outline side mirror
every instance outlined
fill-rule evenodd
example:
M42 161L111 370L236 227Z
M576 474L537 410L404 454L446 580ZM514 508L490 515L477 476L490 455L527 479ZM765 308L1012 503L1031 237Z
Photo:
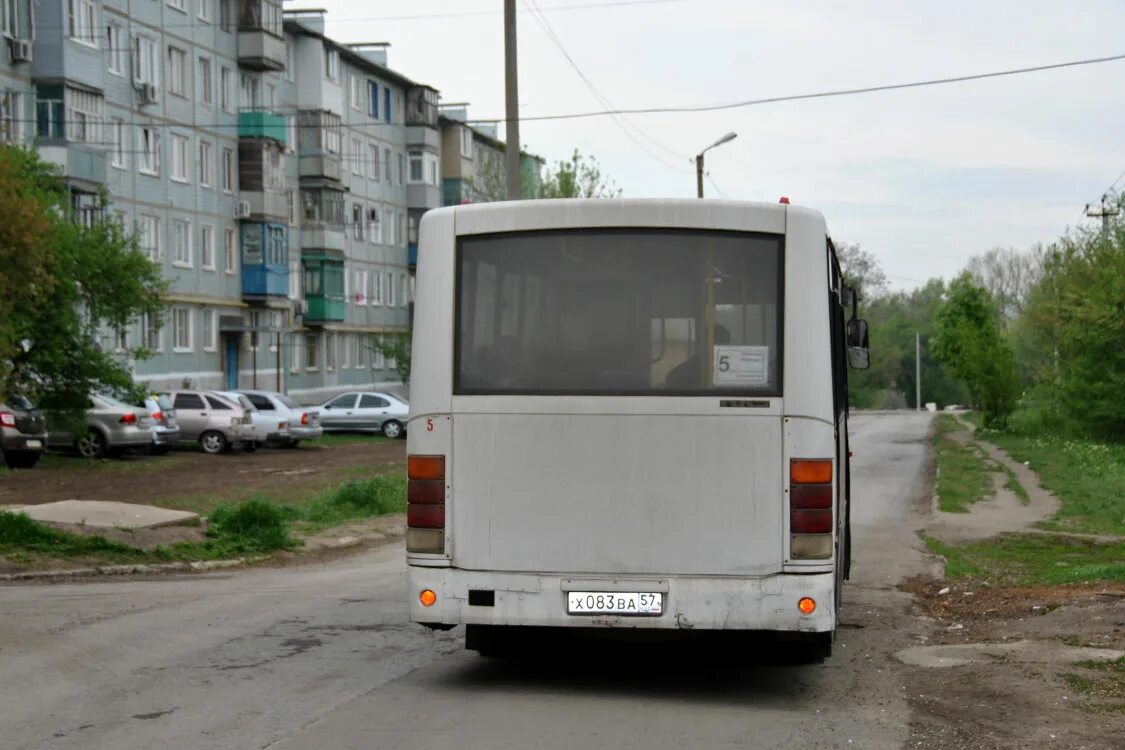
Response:
M854 369L866 369L870 367L869 344L869 334L867 321L860 319L854 318L847 321L847 354L849 366Z

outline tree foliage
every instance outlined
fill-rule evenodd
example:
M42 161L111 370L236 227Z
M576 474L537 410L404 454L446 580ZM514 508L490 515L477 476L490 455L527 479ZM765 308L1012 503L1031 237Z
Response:
M837 255L845 285L849 286L855 290L861 301L869 301L885 293L888 287L888 282L874 255L861 249L857 243L842 243L836 246Z
M19 392L51 408L68 411L81 411L90 392L103 389L126 391L133 389L131 373L117 357L99 348L99 333L125 326L146 314L158 317L164 312L166 284L158 268L137 248L136 240L113 221L101 220L88 227L74 220L65 184L56 167L41 161L35 153L18 148L0 147L0 318L0 393ZM132 354L144 357L144 350Z
M1010 248L994 248L970 259L966 269L976 284L988 290L1002 315L1001 321L1005 326L1019 317L1030 293L1041 277L1045 252L1040 244L1025 252Z
M594 156L583 156L576 148L571 157L557 162L554 168L548 168L541 180L536 197L545 199L566 198L612 198L621 196L621 191L608 176L604 175Z
M975 283L967 271L951 283L947 300L938 311L935 320L935 334L932 343L934 353L952 375L966 385L974 405L982 410L986 426L1002 427L1013 410L1019 395L1019 385L1013 351L1001 335L999 325L999 311L988 290Z
M395 369L404 384L409 384L410 380L411 366L412 334L408 331L402 331L375 337L372 342L372 346L387 359L394 362Z

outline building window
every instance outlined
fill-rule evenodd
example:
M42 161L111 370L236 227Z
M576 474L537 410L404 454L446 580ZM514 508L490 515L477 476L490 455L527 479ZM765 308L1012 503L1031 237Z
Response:
M402 245L406 244L405 217L402 213L396 213L396 236L397 244Z
M201 56L198 60L199 73L198 73L200 93L200 101L204 106L211 107L214 103L213 79L212 70L212 62L210 58Z
M324 117L324 123L322 129L322 140L325 150L330 153L339 154L342 150L342 145L341 122L339 116L326 113Z
M392 91L385 86L383 90L384 96L384 118L385 122L390 123L392 122L391 98Z
M224 148L222 156L222 190L227 193L233 192L234 184L235 163L233 149L228 148Z
M204 308L201 315L202 321L201 328L203 340L203 350L207 352L213 352L217 350L217 341L218 337L215 310L208 308Z
M110 125L111 151L111 165L116 168L121 169L125 169L127 165L125 153L125 126L123 121L118 118L114 118Z
M383 149L384 167L385 172L384 177L389 186L392 182L392 170L393 168L391 156L391 151L388 147Z
M206 23L210 23L212 17L211 4L214 0L197 0L197 15L200 20Z
M422 183L424 178L423 159L423 154L420 152L409 152L409 182L412 184Z
M362 110L363 79L359 76L354 74L349 77L350 83L350 104L353 109L358 111Z
M224 272L231 276L237 272L237 253L236 234L235 230L228 228L224 230Z
M201 267L206 270L215 270L214 246L214 227L209 225L205 225L201 227Z
M36 105L37 133L40 138L89 143L104 146L106 141L101 135L101 126L103 118L104 100L101 94L71 87L47 84L38 86L36 91L37 99Z
M316 371L319 367L319 338L318 334L307 334L305 337L305 357L306 369Z
M303 203L303 219L308 222L337 227L343 227L346 223L345 213L346 209L343 191L310 189L300 191Z
M356 334L354 338L355 346L355 357L354 359L356 368L365 368L367 363L368 336L364 334Z
M357 292L357 300L358 304L366 306L369 301L367 296L369 271L362 271L357 273L357 282L356 286Z
M124 326L119 326L114 333L114 350L118 353L125 353L128 349L128 329Z
M390 307L395 307L395 297L394 274L389 271L385 273L386 287L386 305Z
M98 44L98 29L96 0L68 0L69 37L73 40L96 48Z
M218 0L219 8L219 18L220 28L227 33L233 31L233 21L232 4L233 0Z
M418 216L410 215L407 220L407 244L417 244L418 240Z
M107 27L107 50L108 54L107 71L118 76L126 76L129 49L128 38L120 24L116 22L110 22Z
M407 276L406 274L399 274L399 303L401 307L408 307L408 299Z
M383 240L382 224L380 220L380 212L378 208L371 208L368 217L371 225L370 234L370 240L376 244L382 244Z
M294 81L295 67L295 47L293 43L286 39L286 65L284 74L287 81Z
M379 86L377 82L368 80L368 112L370 117L378 119L379 115Z
M376 144L369 144L368 149L369 153L368 166L369 171L368 176L371 180L379 181L380 164L379 151L379 146Z
M137 84L150 84L159 88L160 79L159 72L158 46L156 42L150 38L138 35L135 40L134 77Z
M182 97L186 97L188 76L186 68L187 56L186 51L169 45L167 52L167 65L168 69L167 76L169 93Z
M406 156L402 153L396 153L397 171L397 185L405 185L406 161Z
M242 109L252 109L259 107L259 82L257 78L252 75L243 73L240 78L240 99L239 104Z
M159 175L160 163L160 138L158 128L142 126L138 131L140 164L138 166L138 170L143 173L155 176Z
M143 346L153 352L159 352L163 351L162 334L159 317L146 313L142 315L141 324L141 328L143 339Z
M189 222L182 220L175 220L173 226L173 238L174 246L173 265L184 268L192 268L192 257L191 229Z
M352 152L350 156L351 166L353 174L363 175L363 160L362 156L363 152L362 143L359 139L352 138Z
M23 114L23 100L21 94L15 91L2 91L0 95L0 142L12 144L21 142Z
M186 13L186 9L185 0L167 0L167 5L175 9Z
M191 317L191 309L184 307L177 307L172 310L173 352L191 352L193 347Z
M339 54L337 50L326 48L325 49L325 76L329 81L338 82L339 74Z
M395 229L394 224L394 213L389 209L384 209L384 219L385 243L389 245L394 245L395 243L394 233Z
M364 217L363 208L360 203L353 203L352 210L353 238L357 240L363 240L364 236Z
M190 181L190 177L188 137L177 134L172 134L170 139L171 157L171 180L186 183Z
M325 332L325 339L326 370L333 371L336 369L337 355L336 334L329 332Z
M214 166L212 150L212 145L210 142L201 140L199 146L200 172L200 182L201 186L208 188L212 187L214 179Z
M473 145L472 132L468 126L462 125L460 129L460 149L462 157L469 158L473 157Z
M289 336L290 364L290 371L297 374L300 370L302 360L301 343L301 338L297 336Z
M230 68L223 66L220 71L220 96L222 109L227 112L233 112L233 93L232 86L233 74Z
M159 219L151 216L140 216L138 220L138 240L140 248L149 259L154 262L158 262L163 259L160 244Z
M383 275L378 271L372 272L372 289L371 304L374 306L383 306L383 282L382 284Z
M350 367L350 340L353 334L342 333L337 335L338 358L341 369L346 369Z

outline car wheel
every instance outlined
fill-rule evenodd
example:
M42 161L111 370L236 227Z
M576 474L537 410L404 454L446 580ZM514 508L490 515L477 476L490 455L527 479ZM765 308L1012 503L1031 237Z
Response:
M200 436L199 441L201 447L204 452L210 454L218 454L226 451L228 445L226 437L220 431L210 430L205 432Z
M382 433L386 438L395 439L401 437L403 433L403 429L402 424L394 420L385 422L382 426Z
M75 441L75 447L77 451L82 457L90 459L103 458L106 454L107 445L104 436L96 430L90 429L86 434Z
M8 468L15 469L31 469L38 461L41 454L36 452L26 452L16 453L8 452L3 455L3 462Z

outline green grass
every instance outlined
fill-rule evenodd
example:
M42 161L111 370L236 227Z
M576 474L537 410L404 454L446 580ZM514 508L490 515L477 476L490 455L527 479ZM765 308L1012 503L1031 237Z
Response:
M1072 690L1086 697L1100 701L1084 704L1085 709L1096 712L1125 713L1125 657L1114 660L1088 660L1077 662L1074 666L1084 669L1084 673L1066 673L1062 676Z
M318 447L326 447L340 445L347 445L386 442L394 442L380 434L358 433L346 433L342 432L332 433L325 432L319 439L301 441L301 446Z
M986 580L993 584L1023 586L1072 584L1110 581L1115 582L1125 581L1125 541L1101 543L1072 537L1041 534L1004 534L996 538L954 546L926 536L925 541L929 550L946 558L946 578L951 579L968 579Z
M984 437L1004 450L1017 461L1026 462L1038 474L1041 484L1060 500L1061 508L1053 519L1039 525L1050 530L1125 536L1125 445L1101 443L1055 437L1030 437L1000 432L987 432Z
M937 419L935 425L935 431L937 436L942 436L952 432L963 432L967 429L957 418L950 414L940 414Z
M64 558L85 557L95 557L115 561L142 560L149 554L130 546L109 541L99 536L83 536L62 532L40 523L23 514L0 510L0 554L26 555L30 553Z
M970 504L991 496L994 488L991 473L991 463L984 455L980 448L972 444L962 444L946 436L948 431L943 432L942 416L938 422L938 431L933 438L938 471L936 489L939 499L939 509L945 512L968 512Z
M1005 464L998 462L994 462L995 467L999 470L1005 473L1007 478L1005 482L1004 487L1010 491L1025 505L1030 504L1030 497L1027 491L1019 481L1014 470Z

